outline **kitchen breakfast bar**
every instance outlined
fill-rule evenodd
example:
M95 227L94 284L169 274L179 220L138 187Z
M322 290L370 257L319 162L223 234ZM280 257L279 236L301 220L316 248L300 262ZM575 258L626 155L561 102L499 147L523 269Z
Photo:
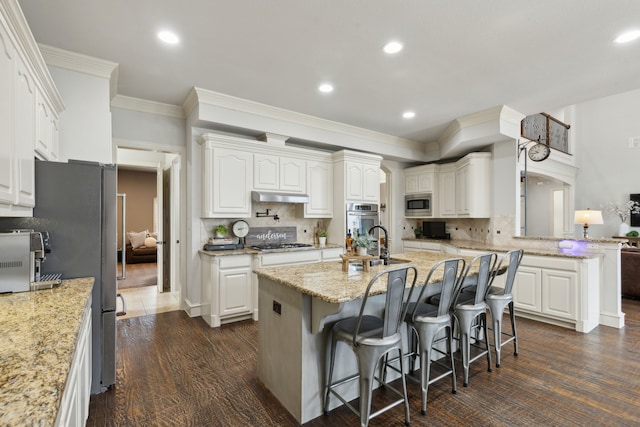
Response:
M416 252L394 256L395 259L407 261L403 264L372 266L369 271L351 267L344 273L341 262L329 262L272 268L256 269L259 281L259 323L258 376L263 383L301 424L320 416L323 412L323 395L327 354L326 343L331 324L343 318L358 315L363 296L370 279L384 269L412 265L418 268L417 286L423 283L431 267L439 260L450 258L452 255L424 252ZM341 377L357 371L355 356L347 346L340 345L337 349L335 377ZM385 282L381 281L372 288L371 295L375 295L369 302L367 307L380 314L384 306ZM358 397L357 381L345 388L344 395L351 399ZM331 409L340 405L339 399L333 399ZM426 292L433 294L439 291L437 286Z

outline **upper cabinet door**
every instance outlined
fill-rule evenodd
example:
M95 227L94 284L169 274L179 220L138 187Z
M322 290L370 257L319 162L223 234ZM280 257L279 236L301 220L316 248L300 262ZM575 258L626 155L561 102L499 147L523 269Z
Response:
M363 181L362 200L364 201L373 202L377 203L380 198L380 169L378 165L374 165L365 163L363 166Z
M306 163L304 160L295 158L281 157L280 160L280 190L287 192L302 193L305 191L305 169Z
M225 217L251 217L251 203L250 194L253 176L253 153L212 146L206 143L203 147L203 184L202 217Z
M269 190L276 191L280 189L280 160L278 156L262 154L255 154L253 163L254 173L254 177L253 188L259 190Z
M304 217L333 217L333 167L332 163L323 161L307 161L307 189L309 196L309 203L304 204Z
M17 196L16 205L32 208L35 204L35 173L34 152L35 130L35 83L23 62L17 56L16 61L15 108L15 121L14 136L17 179Z
M346 183L345 181L346 189L346 200L360 201L363 200L363 185L364 175L363 164L358 162L347 161L345 165Z
M303 193L305 190L305 161L300 159L263 154L254 154L254 171L253 188L256 190L279 191L297 193Z
M53 116L52 111L41 92L38 90L36 94L36 130L35 151L45 160L50 160L50 154L52 150L52 139L53 135L52 130Z
M7 33L2 16L0 16L0 203L9 204L13 203L15 198L14 177L14 157L13 150L14 144L12 136L13 122L13 103L14 65L15 51Z

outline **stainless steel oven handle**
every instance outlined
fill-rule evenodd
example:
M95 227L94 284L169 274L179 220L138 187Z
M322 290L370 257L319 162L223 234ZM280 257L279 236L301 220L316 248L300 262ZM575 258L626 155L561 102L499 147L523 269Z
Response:
M122 231L121 229L122 237L121 261L122 269L122 274L116 278L119 280L126 280L126 218L126 194L118 193L117 197L122 199L121 208L121 221Z

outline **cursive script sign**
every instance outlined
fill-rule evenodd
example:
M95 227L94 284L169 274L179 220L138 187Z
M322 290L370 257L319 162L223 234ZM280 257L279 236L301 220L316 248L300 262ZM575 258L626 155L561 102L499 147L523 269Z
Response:
M246 238L247 245L271 243L292 243L297 241L297 231L296 227L254 227L249 229L249 232Z

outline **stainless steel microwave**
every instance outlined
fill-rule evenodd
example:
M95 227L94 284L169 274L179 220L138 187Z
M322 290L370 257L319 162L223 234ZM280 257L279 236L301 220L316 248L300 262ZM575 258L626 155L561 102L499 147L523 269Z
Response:
M427 217L432 215L432 193L424 193L422 194L405 195L405 217Z

